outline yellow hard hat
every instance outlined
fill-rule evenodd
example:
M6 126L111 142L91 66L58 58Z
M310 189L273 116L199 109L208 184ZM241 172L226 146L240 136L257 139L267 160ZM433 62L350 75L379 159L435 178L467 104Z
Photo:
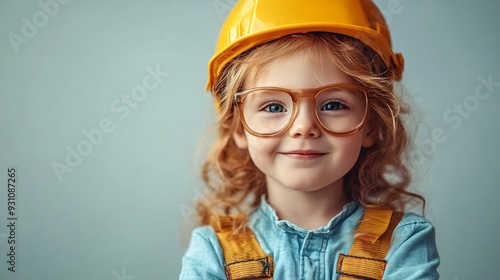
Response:
M388 68L392 70L397 77L401 77L404 67L404 60L402 54L393 52L389 30L381 12L371 0L240 0L231 11L222 27L216 48L216 52L209 63L209 74L207 88L209 90L226 64L238 55L256 46L289 34L312 32L331 32L350 36L358 39L378 53Z

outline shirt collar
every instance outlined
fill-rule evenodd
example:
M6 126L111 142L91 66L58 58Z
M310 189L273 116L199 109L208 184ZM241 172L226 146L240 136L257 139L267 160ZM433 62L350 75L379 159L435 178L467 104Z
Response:
M348 203L343 206L343 210L338 214L330 220L328 224L322 227L316 229L310 230L303 229L296 225L286 220L279 220L277 216L276 211L268 203L265 197L266 196L262 196L260 206L256 210L266 217L277 230L285 232L294 232L302 235L306 235L309 233L330 233L336 226L340 224L348 217L355 212L360 205L357 201L353 201Z

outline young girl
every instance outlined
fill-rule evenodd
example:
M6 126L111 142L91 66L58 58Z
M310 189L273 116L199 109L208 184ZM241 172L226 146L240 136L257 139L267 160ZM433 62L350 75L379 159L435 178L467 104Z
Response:
M181 279L385 279L439 279L437 269L439 262L432 224L416 214L400 213L411 200L420 200L425 206L425 199L406 190L410 183L410 176L405 157L410 141L403 119L407 111L395 92L395 83L400 80L403 69L403 57L392 51L389 32L380 11L370 0L293 1L289 0L241 0L236 5L223 26L215 55L210 62L208 86L214 97L218 114L218 137L204 165L203 178L206 184L206 197L197 203L198 216L202 226L194 230L189 247L183 259Z

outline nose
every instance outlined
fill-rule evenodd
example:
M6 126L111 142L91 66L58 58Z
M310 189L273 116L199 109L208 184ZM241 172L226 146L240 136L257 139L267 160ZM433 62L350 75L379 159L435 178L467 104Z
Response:
M315 114L310 101L308 100L299 100L296 108L297 112L293 120L288 133L293 137L315 138L321 135L321 131L316 119Z

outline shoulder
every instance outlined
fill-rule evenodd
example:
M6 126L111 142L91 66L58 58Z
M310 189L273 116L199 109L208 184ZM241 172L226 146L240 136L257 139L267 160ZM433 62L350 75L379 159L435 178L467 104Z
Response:
M221 251L219 242L216 234L212 227L207 225L208 226L203 226L195 228L192 233L189 246L187 251L185 257L190 257L194 253L199 253L203 254L210 253L222 256L222 251Z
M208 234L209 236L211 233L215 235L215 233L210 225L201 225L203 226L198 226L193 229L192 232L192 236L196 234L200 234L204 235Z
M189 246L182 260L182 267L180 279L225 279L223 255L216 234L212 227L208 226L202 226L193 230L191 237Z
M393 235L391 249L395 249L402 247L404 248L408 246L417 246L417 245L423 249L435 250L435 229L431 222L425 218L417 214L413 213L405 213L402 219L395 229ZM392 250L388 253L391 253Z
M440 261L435 240L435 229L431 222L424 218L414 213L405 213L404 217L397 226L394 231L390 248L386 258L388 262L385 276L389 279L439 279L439 275L437 271Z
M217 240L217 238L216 234L214 230L211 226L207 225L203 226L200 226L195 228L192 232L191 236L191 240L197 240L199 239L209 241Z
M394 233L394 238L401 239L405 239L413 237L416 235L423 235L434 238L435 229L431 222L425 218L419 215L414 213L409 212L405 213L402 219L396 227Z

